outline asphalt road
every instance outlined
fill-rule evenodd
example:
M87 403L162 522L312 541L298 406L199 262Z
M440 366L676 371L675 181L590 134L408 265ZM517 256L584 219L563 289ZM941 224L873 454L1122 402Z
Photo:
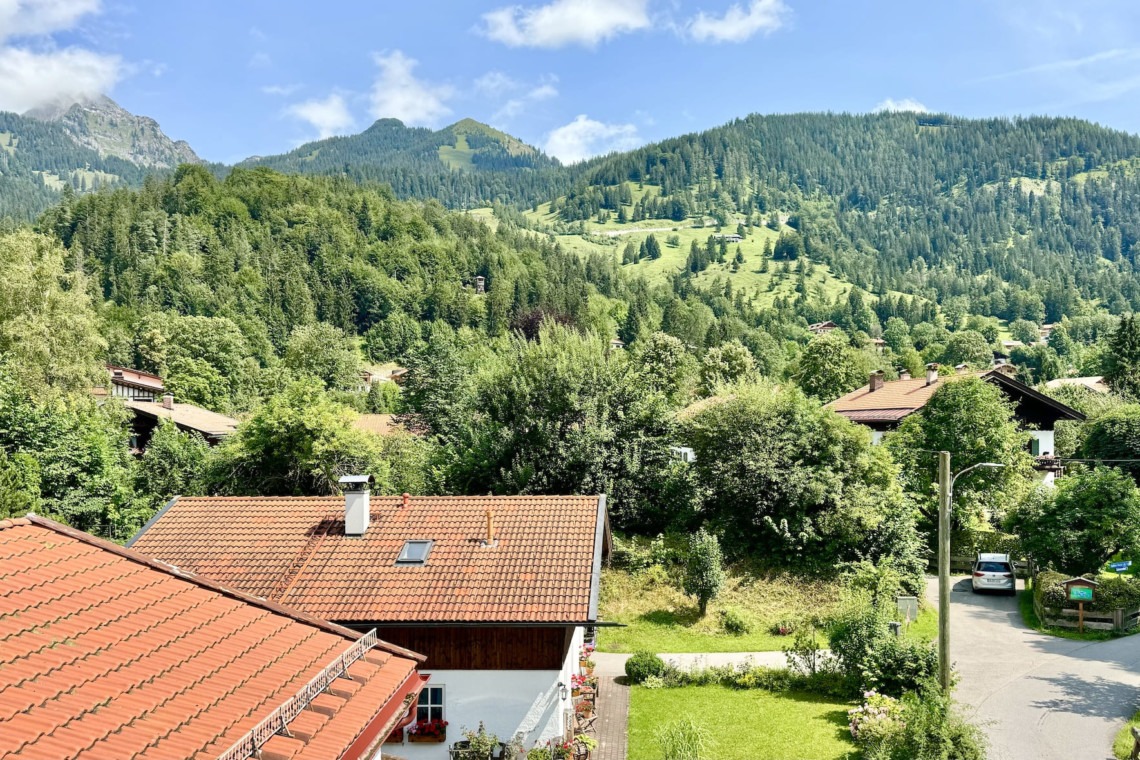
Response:
M1123 721L1140 708L1140 634L1109 641L1089 643L1042 635L1023 625L1015 597L972 594L968 577L952 580L951 609L951 656L960 679L954 696L984 729L990 740L989 760L1110 760L1112 740ZM937 600L937 585L932 581L927 594L932 601Z

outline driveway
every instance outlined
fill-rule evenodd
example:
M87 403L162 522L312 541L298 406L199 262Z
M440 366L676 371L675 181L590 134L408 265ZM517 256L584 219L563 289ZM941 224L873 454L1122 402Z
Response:
M959 676L955 697L984 729L990 738L989 760L1101 760L1112 757L1111 743L1120 725L1140 707L1140 634L1105 642L1086 643L1042 635L1024 626L1015 597L972 594L969 577L952 579L951 608L951 656ZM928 587L928 597L936 604L938 587L933 579Z

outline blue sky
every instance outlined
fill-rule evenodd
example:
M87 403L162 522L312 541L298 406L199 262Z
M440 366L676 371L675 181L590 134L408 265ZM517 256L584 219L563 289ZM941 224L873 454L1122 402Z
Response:
M227 162L284 151L315 137L363 131L377 117L393 116L411 124L440 127L467 116L493 124L567 161L707 128L752 112L869 111L879 108L927 109L968 116L1035 114L1075 115L1132 132L1140 131L1140 4L1130 0L960 0L949 2L822 0L514 0L383 2L260 0L0 0L0 110L23 111L37 105L105 92L131 111L154 117L171 137L185 139L206 159Z

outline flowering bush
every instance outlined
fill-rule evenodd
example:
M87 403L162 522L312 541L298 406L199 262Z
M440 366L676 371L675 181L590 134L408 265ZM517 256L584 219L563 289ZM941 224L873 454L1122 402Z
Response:
M573 755L573 742L564 741L555 743L548 742L548 746L553 760L567 760Z
M420 721L409 727L408 732L411 735L435 738L443 738L446 734L447 721L437 719L428 721Z
M903 708L898 700L872 690L863 693L863 704L848 711L850 732L853 738L862 745L879 745L904 729L905 725L901 718Z

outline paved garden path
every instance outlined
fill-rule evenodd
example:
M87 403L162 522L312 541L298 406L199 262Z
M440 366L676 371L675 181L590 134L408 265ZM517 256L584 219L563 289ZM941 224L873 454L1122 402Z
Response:
M598 746L594 757L598 760L626 760L628 749L628 723L630 692L629 686L618 682L613 676L599 675L597 702L598 706L598 715L596 723Z
M953 578L951 598L951 656L959 676L955 697L984 729L990 740L989 760L1104 760L1112 757L1111 744L1117 730L1140 706L1140 634L1102 642L1073 641L1038 633L1024 626L1015 597L971 594L969 578ZM928 599L937 602L937 584L932 581L928 588Z

